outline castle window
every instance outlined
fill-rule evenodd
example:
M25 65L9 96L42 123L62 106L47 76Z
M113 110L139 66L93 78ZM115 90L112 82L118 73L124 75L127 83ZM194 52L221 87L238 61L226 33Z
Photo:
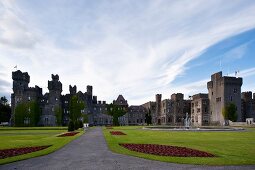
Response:
M57 101L58 101L58 98L54 99Z
M230 97L230 101L234 100L233 99L231 95Z
M65 101L66 105L68 102L69 101Z
M217 97L219 98L216 98L216 102L220 102L221 101L221 97Z
M31 99L30 95L28 98L28 101L32 100Z
M233 91L235 93L237 93L237 89L235 87Z
M213 95L213 91L211 94Z

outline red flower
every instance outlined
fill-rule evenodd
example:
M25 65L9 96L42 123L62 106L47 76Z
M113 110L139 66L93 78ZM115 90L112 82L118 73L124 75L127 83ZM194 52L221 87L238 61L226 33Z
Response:
M3 159L9 157L18 156L16 155L21 155L29 153L34 152L45 149L51 146L52 145L47 145L49 146L42 146L30 147L18 148L6 149L0 150L0 159Z
M126 135L126 134L120 131L110 131L111 135Z
M64 137L69 136L73 136L79 133L80 132L69 132L56 136L59 137Z
M172 146L165 145L149 144L118 144L121 146L132 151L141 152L143 153L156 155L163 156L167 156L184 157L214 157L214 155L206 152L193 149L184 147Z

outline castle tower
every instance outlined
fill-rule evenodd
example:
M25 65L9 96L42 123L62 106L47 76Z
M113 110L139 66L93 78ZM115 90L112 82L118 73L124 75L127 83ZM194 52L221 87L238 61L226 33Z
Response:
M208 92L208 96L210 103L210 115L211 113L210 122L213 123L217 123L224 124L224 118L222 114L222 110L226 105L230 103L234 103L237 107L238 119L237 121L242 121L241 106L241 94L242 78L230 77L226 76L222 76L222 72L217 72L219 73L216 73L211 76L211 80L207 84Z
M26 89L28 89L28 85L30 81L30 77L27 72L22 73L19 69L18 71L12 72L13 85L13 89L14 93L21 92L25 90Z
M45 93L45 99L46 101L45 106L43 110L43 113L41 117L41 124L45 126L56 126L56 113L61 110L62 106L61 99L62 88L62 84L59 80L59 76L57 75L53 75L53 74L51 75L52 79L51 81L48 81L48 85L49 93L46 95Z
M89 85L87 87L87 94L90 100L91 99L92 101L93 91L93 87Z
M241 94L242 98L242 112L243 120L245 120L247 118L254 118L255 120L255 108L254 110L255 106L254 108L255 104L254 99L252 99L252 92L250 91L246 92L242 92Z
M162 95L160 94L156 94L155 99L156 97L156 111L157 121L158 119L157 124L161 124L161 118L160 120L161 112L161 103Z
M40 108L40 104L42 97L42 88L41 88L37 86L33 87L29 87L30 77L27 72L21 72L20 70L16 70L18 71L12 72L13 86L13 92L11 95L11 103L12 111L11 124L14 124L19 122L15 122L15 108L19 105L17 104L24 103L29 104L29 109L28 109L25 111L23 111L24 114L33 112L33 114L26 115L25 120L20 120L19 124L22 122L27 122L23 124L25 125L23 126L33 126L37 125L38 122L32 121L32 115L34 114L40 114L40 112L36 111L36 113L35 112L35 110L31 110L30 107L31 101L38 103Z
M69 91L71 95L75 95L77 92L77 88L75 84L73 87L70 85L69 86Z

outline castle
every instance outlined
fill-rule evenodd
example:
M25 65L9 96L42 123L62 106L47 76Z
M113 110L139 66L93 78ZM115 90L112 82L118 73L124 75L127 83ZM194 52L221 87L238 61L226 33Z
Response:
M241 93L242 79L237 77L222 76L222 71L211 75L211 81L207 82L208 94L199 93L192 96L188 99L184 99L184 95L181 93L172 94L169 99L162 100L162 94L155 94L155 101L150 101L140 105L135 105L129 106L127 100L120 94L116 100L113 100L113 104L121 107L119 108L126 110L126 114L118 118L120 125L142 125L147 123L146 117L147 113L151 115L151 123L155 125L171 125L178 126L183 124L187 114L189 115L190 121L193 126L220 125L224 125L224 118L222 114L223 108L230 103L236 104L238 116L237 121L242 122L246 121L250 124L255 120L255 93L252 98L252 92L245 92ZM69 86L69 94L62 95L62 84L59 80L59 75L52 75L52 80L48 82L48 93L42 94L42 90L39 86L29 87L30 77L27 72L22 72L19 70L12 73L13 85L13 92L11 96L12 115L15 114L15 109L19 103L33 101L37 101L40 109L40 118L38 122L38 126L48 126L67 125L69 121L70 109L70 101L73 95L78 97L79 101L83 101L86 107L81 112L82 114L88 116L88 123L91 125L111 125L113 122L113 117L107 114L107 103L104 101L98 101L97 96L93 96L93 86L87 86L87 90L84 94L82 91L77 92L77 86ZM56 113L57 111L61 112L62 117L60 123L57 119ZM29 117L26 117L23 122L30 123ZM11 121L14 122L15 120L14 116L12 116ZM28 107L28 112L31 110Z
M62 95L62 84L59 80L59 75L51 75L52 80L48 82L48 93L42 94L42 88L37 86L33 87L29 87L30 77L27 72L22 72L18 70L12 73L13 85L13 92L11 95L11 99L12 115L11 122L14 123L15 119L14 115L15 113L15 109L18 105L20 103L35 101L38 103L40 110L40 118L38 124L40 126L48 126L67 125L69 121L69 117L70 111L69 109L70 103L69 103L72 96L76 95L80 101L84 102L86 107L82 111L81 109L82 114L87 114L89 124L96 125L105 125L112 124L112 117L106 114L107 109L105 101L98 101L97 96L93 96L93 86L87 86L87 91L83 94L80 90L78 93L75 86L69 86L69 94ZM59 123L57 122L56 113L57 110L61 111L62 117L62 122ZM29 117L23 123L30 123ZM28 112L31 111L29 107Z

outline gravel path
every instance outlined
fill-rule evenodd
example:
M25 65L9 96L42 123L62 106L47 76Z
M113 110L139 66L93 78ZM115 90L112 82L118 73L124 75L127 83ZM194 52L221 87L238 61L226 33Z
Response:
M70 143L61 149L51 154L39 157L12 163L0 166L0 169L8 170L10 169L14 170L18 169L34 169L38 170L45 169L49 170L56 169L72 169L103 170L133 170L137 169L142 170L179 169L218 169L216 170L229 169L243 170L246 169L255 169L255 165L249 166L204 166L181 164L167 163L163 162L148 160L129 156L113 153L109 151L105 140L103 136L102 130L99 126L95 128L91 129L85 134Z

